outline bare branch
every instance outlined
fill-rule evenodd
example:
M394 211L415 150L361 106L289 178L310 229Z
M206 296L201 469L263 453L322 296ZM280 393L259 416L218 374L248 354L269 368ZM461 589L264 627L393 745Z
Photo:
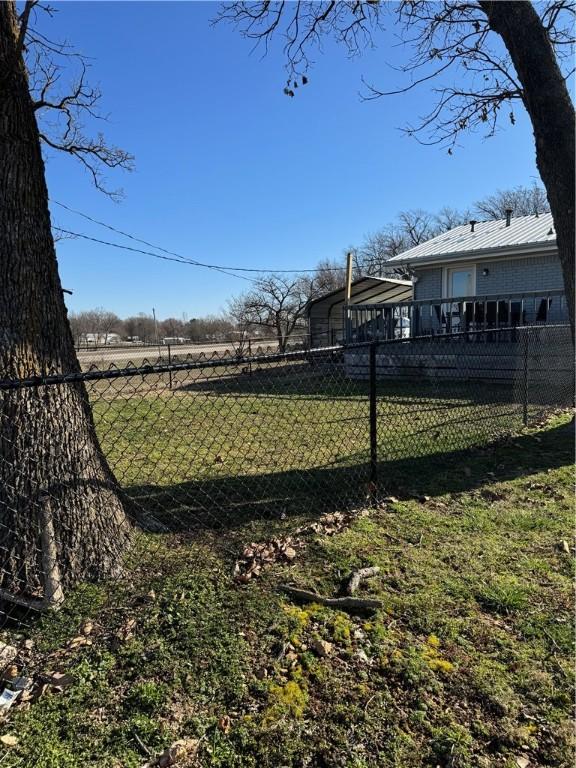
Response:
M507 119L513 124L515 120L512 103L525 97L509 57L498 36L491 29L486 15L479 2L403 0L397 3L356 2L231 2L221 6L216 22L227 21L239 29L242 35L267 48L275 35L283 36L288 80L283 91L292 98L298 86L296 78L309 70L314 50L320 50L324 39L331 38L344 45L349 56L355 56L374 45L373 35L383 29L384 14L398 27L400 41L411 51L410 57L398 72L409 80L393 88L380 88L363 80L366 90L361 97L366 100L405 93L433 81L439 83L433 91L438 98L430 111L404 130L422 143L446 145L451 153L462 131L482 129L487 137L494 134L504 106ZM573 69L574 35L574 0L557 0L538 5L541 18L559 61L564 63L564 77L569 77ZM465 83L465 87L455 87L453 82Z
M130 153L107 143L101 132L94 137L87 136L84 126L84 119L107 120L106 116L99 109L101 94L99 89L92 86L87 82L88 64L87 59L72 48L66 41L56 42L31 26L32 12L36 7L52 16L54 9L35 0L28 0L19 19L20 27L19 34L29 76L30 91L38 122L41 141L48 148L63 152L76 158L88 172L96 188L116 200L122 196L122 190L110 190L106 183L105 170L117 168L132 170L134 158Z

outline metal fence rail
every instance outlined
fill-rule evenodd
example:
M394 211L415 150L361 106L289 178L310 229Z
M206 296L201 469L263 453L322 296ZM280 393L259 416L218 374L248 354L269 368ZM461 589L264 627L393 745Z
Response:
M396 487L414 488L419 472L473 459L476 447L535 423L553 410L574 406L574 354L569 327L513 329L421 339L376 342L303 351L230 357L218 355L153 365L48 375L20 380L0 381L0 550L3 560L0 589L4 619L16 606L33 606L47 598L56 559L79 538L65 509L85 488L96 494L98 483L117 495L136 532L141 530L151 547L150 533L229 528L254 519L293 521L294 527L320 513L373 502ZM110 474L103 481L91 459L54 462L61 469L47 480L41 465L66 451L56 428L48 441L44 440L60 404L75 398L87 410ZM75 450L82 454L85 445L80 434ZM47 550L46 530L53 539Z

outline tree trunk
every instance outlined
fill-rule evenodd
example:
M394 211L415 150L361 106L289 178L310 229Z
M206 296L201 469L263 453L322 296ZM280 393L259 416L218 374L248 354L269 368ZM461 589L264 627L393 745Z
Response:
M119 570L120 558L129 541L131 528L118 495L116 483L98 444L87 394L81 383L0 391L0 548L1 554L0 597L13 596L16 601L31 597L54 603L62 598L62 589L82 579L108 577ZM17 46L18 29L14 2L0 2L0 379L5 379L79 370L59 279L52 235L39 137L24 64Z
M287 340L284 333L281 320L278 317L276 320L276 331L278 347L280 353L284 353L286 349L286 344Z
M491 29L502 37L513 63L524 92L523 100L531 120L535 139L537 166L546 189L555 226L559 256L562 267L572 333L574 339L575 261L575 118L574 107L546 31L531 2L502 0L481 0L480 4L487 16Z

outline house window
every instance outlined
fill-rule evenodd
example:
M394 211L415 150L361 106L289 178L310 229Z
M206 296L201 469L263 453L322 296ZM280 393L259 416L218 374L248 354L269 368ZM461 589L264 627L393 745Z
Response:
M475 265L466 265L455 268L450 268L446 269L445 282L445 294L446 298L472 296L475 294L476 287L475 282Z

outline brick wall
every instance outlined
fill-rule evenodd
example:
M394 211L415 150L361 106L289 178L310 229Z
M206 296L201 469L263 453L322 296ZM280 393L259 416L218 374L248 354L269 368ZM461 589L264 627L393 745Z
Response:
M483 262L477 265L476 276L476 293L480 295L485 294L507 293L527 291L536 291L559 290L563 289L563 279L559 258L554 255L545 255L541 256L509 260ZM486 277L481 273L484 268L488 269L489 273Z
M502 260L491 260L478 263L476 269L476 295L497 294L504 294L529 291L563 290L562 270L557 255L543 255L541 256ZM414 269L418 279L414 290L415 298L424 300L441 298L443 293L443 267ZM482 270L488 268L488 275L483 275ZM457 267L457 262L449 265Z
M442 296L442 267L434 267L436 268L422 269L415 270L418 280L414 286L414 296L415 300L419 300L436 299Z

